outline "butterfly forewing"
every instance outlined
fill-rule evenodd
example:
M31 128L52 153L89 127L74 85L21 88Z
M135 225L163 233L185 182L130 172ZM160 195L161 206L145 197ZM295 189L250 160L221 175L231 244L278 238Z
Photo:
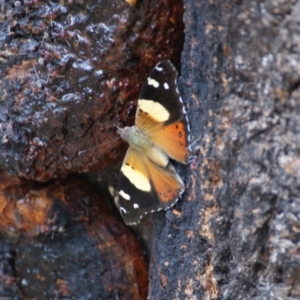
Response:
M177 72L171 61L163 61L158 63L150 74L145 83L139 96L138 107L136 114L136 125L143 127L145 120L140 120L139 110L145 108L147 113L155 120L160 123L164 123L169 124L181 120L182 116L183 116L182 103L177 87Z
M163 61L154 68L143 87L138 103L138 107L136 115L136 126L144 130L149 135L153 142L165 151L168 156L182 163L187 163L189 154L189 126L185 110L177 88L177 72L173 65L168 61Z
M142 156L142 154L130 148L129 148L125 157L121 170L119 182L119 189L120 201L119 205L121 214L125 223L131 225L136 224L145 213L157 210L161 207L157 194L151 185L150 177L145 160L146 158Z
M170 163L164 168L159 167L154 164L147 165L151 180L151 183L157 194L160 201L161 207L165 209L171 207L182 193L185 189L184 184L182 180L177 173L171 163Z

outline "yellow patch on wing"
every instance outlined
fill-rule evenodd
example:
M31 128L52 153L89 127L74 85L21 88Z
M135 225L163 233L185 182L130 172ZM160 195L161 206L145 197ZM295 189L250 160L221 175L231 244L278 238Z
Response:
M145 165L143 160L141 158L141 154L140 154L136 151L130 148L128 150L121 169L122 172L135 187L140 190L147 192L151 191L151 187L148 172Z
M144 112L148 114L152 118L156 121L159 122L164 122L170 119L170 114L166 109L164 106L157 102L151 100L143 99L139 99L138 105L138 109L140 109Z

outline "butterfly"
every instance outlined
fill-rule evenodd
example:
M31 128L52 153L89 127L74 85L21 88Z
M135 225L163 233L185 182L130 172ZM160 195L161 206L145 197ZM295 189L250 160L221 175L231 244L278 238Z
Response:
M186 112L177 88L177 71L171 61L167 60L157 63L144 84L139 97L135 119L135 125L131 127L118 128L117 132L129 145L128 149L121 168L118 187L119 193L119 209L125 223L129 225L136 225L145 214L163 209L168 209L174 205L185 189L184 183L172 164L170 158L184 164L188 164L190 135L190 130Z

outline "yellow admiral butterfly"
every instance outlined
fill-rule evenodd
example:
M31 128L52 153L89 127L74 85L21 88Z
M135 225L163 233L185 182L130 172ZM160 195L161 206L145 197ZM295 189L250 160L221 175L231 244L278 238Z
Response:
M135 123L133 127L118 128L117 132L129 145L121 170L119 182L120 210L122 216L125 223L131 225L135 224L147 213L169 208L175 204L178 198L185 191L185 186L182 180L169 160L170 158L184 164L188 164L189 148L189 124L187 119L186 112L177 88L177 72L171 61L162 61L155 66L143 87L138 102Z

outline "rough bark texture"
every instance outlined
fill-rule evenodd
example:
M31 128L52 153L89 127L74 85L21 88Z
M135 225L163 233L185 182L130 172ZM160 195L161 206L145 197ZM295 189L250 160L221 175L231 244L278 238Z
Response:
M181 83L180 89L188 109L192 127L193 140L200 138L194 147L198 160L193 162L187 180L188 188L182 201L165 214L153 214L154 226L154 241L150 271L149 299L300 299L300 171L300 137L299 133L300 123L300 1L202 1L186 0L184 17L185 27L185 44L182 56Z
M128 4L125 0L87 1L19 1L12 0L1 4L0 13L0 167L18 176L41 181L62 177L75 172L90 172L104 169L121 160L125 152L120 150L122 144L120 139L116 140L115 125L133 124L136 101L144 80L156 62L168 58L178 63L183 42L182 0L174 5L172 0L142 0L134 5Z
M39 184L35 182L8 176L5 172L0 172L0 232L2 237L0 247L0 299L124 299L146 299L148 278L147 263L142 247L128 227L117 217L107 204L106 197L100 191L96 190L79 179L72 177L67 180L59 180L45 184Z
M117 212L104 209L105 196L73 178L51 182L52 178L65 177L73 173L83 173L106 168L120 162L125 144L115 138L116 125L122 126L132 124L134 120L135 106L141 86L149 72L159 60L169 59L178 64L183 43L183 1L159 0L121 1L117 0L99 1L0 1L0 182L0 268L0 298L17 299L145 299L147 295L147 262L140 242L124 224L120 217L113 217ZM112 168L95 177L104 185L117 186L117 177ZM48 181L43 184L29 180Z

